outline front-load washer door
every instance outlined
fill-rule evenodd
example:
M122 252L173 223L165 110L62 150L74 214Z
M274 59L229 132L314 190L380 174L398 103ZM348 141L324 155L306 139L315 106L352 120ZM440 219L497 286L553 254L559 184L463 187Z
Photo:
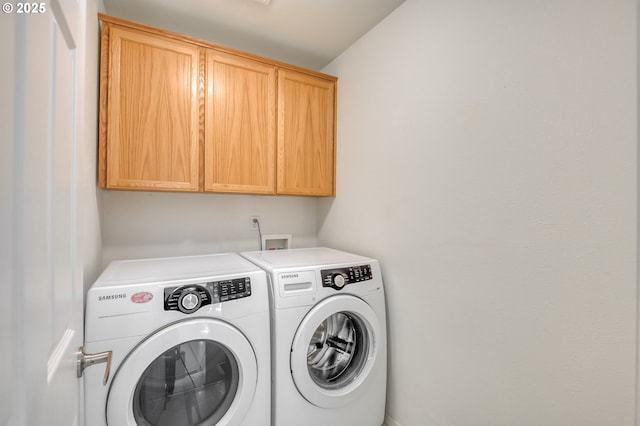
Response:
M363 300L350 295L340 295L325 299L312 308L302 321L293 340L291 352L291 370L293 379L298 390L305 399L319 407L334 408L345 405L353 401L366 391L370 374L378 359L379 346L376 341L377 336L382 335L379 322L373 309Z
M226 323L215 319L199 318L175 323L153 334L138 345L124 360L115 375L109 392L106 409L107 423L111 426L180 426L240 425L249 409L256 391L257 373L257 361L252 346L243 333Z

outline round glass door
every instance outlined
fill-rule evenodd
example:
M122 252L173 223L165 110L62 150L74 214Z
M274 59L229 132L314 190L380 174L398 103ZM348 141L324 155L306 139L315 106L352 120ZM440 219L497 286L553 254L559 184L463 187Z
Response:
M214 341L204 340L195 340L174 346L154 360L143 373L134 391L133 412L137 426L146 426L183 425L188 426L216 424L229 408L238 389L238 365L230 351L222 345Z
M367 390L367 384L371 377L371 371L378 362L379 345L377 343L378 336L384 336L384 330L380 328L380 323L374 310L362 299L349 295L338 295L323 300L313 307L301 322L293 339L290 357L291 373L297 389L304 398L316 406L326 408L337 408L355 400Z
M111 383L107 399L107 425L167 426L212 426L218 424L233 426L240 425L249 410L256 391L257 375L257 359L252 347L243 333L229 324L215 319L199 318L174 323L152 334L140 343L127 355L118 368Z
M356 316L347 312L338 312L323 320L313 333L307 349L307 365L309 373L314 382L325 389L335 389L344 386L355 379L361 371L367 358L368 350L367 341L371 338L367 334L367 330L362 320Z

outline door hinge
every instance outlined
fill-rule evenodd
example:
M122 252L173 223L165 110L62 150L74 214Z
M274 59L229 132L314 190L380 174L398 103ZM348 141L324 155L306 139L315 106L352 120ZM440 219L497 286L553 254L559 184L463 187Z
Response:
M112 351L107 351L99 353L93 354L85 354L83 351L83 347L79 347L77 354L76 367L77 365L77 377L81 378L85 369L95 364L106 363L104 375L103 380L103 385L105 385L109 379L112 355Z

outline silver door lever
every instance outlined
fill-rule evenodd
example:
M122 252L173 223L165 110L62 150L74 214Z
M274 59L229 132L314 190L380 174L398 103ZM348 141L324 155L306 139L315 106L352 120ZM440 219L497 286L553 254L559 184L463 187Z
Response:
M83 351L83 347L80 347L77 356L76 367L77 365L77 376L78 378L82 377L83 373L86 368L95 364L106 363L104 376L103 381L103 385L105 385L109 379L112 355L112 351L107 351L99 353L93 354L85 354Z

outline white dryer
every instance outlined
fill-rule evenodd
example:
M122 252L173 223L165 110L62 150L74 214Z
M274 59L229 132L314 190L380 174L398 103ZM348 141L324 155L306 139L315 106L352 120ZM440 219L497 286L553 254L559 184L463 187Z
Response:
M268 286L265 272L236 254L211 255L120 261L111 262L88 292L86 309L84 353L91 354L111 351L110 368L103 364L97 364L85 369L85 413L87 426L241 425L246 426L270 425L270 358Z
M269 273L272 313L272 424L276 426L380 426L384 421L387 363L385 298L380 269L377 260L326 248L313 248L240 253Z

